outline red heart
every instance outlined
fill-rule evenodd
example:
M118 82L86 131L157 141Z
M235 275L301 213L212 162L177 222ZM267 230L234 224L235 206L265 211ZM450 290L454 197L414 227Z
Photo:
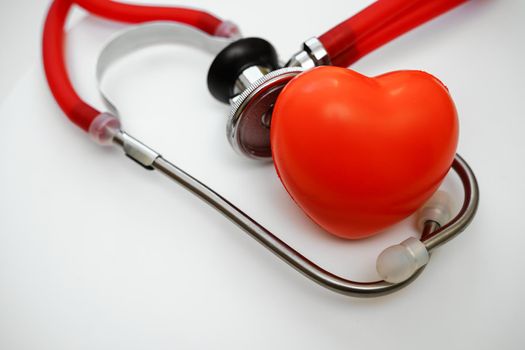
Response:
M334 235L354 239L370 236L410 215L433 194L451 167L457 145L458 125L456 109L446 87L432 75L419 71L401 71L370 78L348 69L333 67L319 67L301 74L288 83L277 100L272 117L271 142L274 162L281 181L294 200L315 222Z

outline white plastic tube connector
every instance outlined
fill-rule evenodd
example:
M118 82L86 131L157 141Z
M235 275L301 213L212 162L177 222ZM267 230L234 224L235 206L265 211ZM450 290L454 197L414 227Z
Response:
M238 26L234 22L227 20L221 23L217 28L214 34L216 36L234 39L239 39L243 36L242 35Z
M92 139L97 143L101 145L107 146L112 144L114 136L118 133L121 127L120 120L115 116L109 113L100 113L91 123L88 132Z
M448 193L444 191L437 191L420 209L418 213L418 217L417 224L419 230L423 230L424 226L427 221L433 221L437 223L441 226L443 226L447 224L451 217L451 199Z
M419 240L413 237L411 237L399 244L387 248L377 257L376 268L378 273L386 282L393 283L399 283L404 281L411 277L417 270L428 263L430 256L424 244Z

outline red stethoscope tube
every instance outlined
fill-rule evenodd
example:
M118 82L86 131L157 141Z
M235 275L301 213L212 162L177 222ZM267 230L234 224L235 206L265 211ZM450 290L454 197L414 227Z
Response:
M410 11L388 22L381 28L380 32L367 36L359 42L359 46L353 50L356 56L348 58L349 65L355 62L369 53L394 39L419 26L467 1L468 0L444 0L440 1L424 1L422 5L418 7L417 11Z
M87 132L92 121L101 113L82 100L75 91L68 76L64 55L64 28L70 8L74 3L98 16L117 21L129 23L137 23L160 20L181 22L195 27L212 35L221 35L216 31L225 22L207 12L179 7L164 7L133 5L105 0L55 0L50 7L44 28L43 41L43 63L50 89L60 107L71 121ZM319 38L329 54L332 64L346 67L370 52L398 36L466 1L467 0L379 0L362 11L324 34Z
M147 6L126 4L107 0L72 0L77 4L92 14L112 20L121 22L132 23L139 23L151 21L160 21L158 20L181 22L199 29L211 35L215 35L217 28L221 25L223 21L216 17L206 12L193 9L178 7Z
M64 54L64 27L72 2L68 0L57 0L52 3L44 26L43 43L43 60L44 68L50 89L60 107L70 120L84 130L88 131L90 124L100 113L81 99L73 88L66 69Z
M83 7L87 10L99 16L118 21L130 23L144 22L158 20L165 20L181 22L187 24L214 35L223 21L203 11L176 7L154 7L124 4L105 0L55 0L50 7L44 27L43 42L43 59L44 67L50 89L60 107L70 120L87 132L91 123L100 113L81 99L75 91L72 85L67 72L64 55L64 41L65 37L64 28L70 8L75 3Z
M318 38L328 52L332 65L347 67L375 49L385 44L395 38L467 1L468 0L379 0L352 17L338 25Z

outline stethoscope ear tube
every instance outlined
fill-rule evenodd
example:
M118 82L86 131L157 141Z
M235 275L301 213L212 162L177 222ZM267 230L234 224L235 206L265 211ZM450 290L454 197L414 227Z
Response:
M463 231L472 221L477 211L479 200L479 188L477 180L474 173L466 161L460 156L456 154L452 167L461 180L464 191L464 197L463 204L458 214L449 222L437 230L423 235L422 240L429 252L447 242Z
M421 239L410 238L398 245L387 248L378 258L377 267L379 274L386 280L370 282L358 282L343 278L325 270L288 245L216 192L162 157L160 154L123 131L117 116L117 110L102 87L104 76L112 64L124 56L142 48L162 43L181 43L199 47L211 53L216 53L229 44L230 40L213 37L183 25L168 23L151 23L126 30L118 35L102 50L97 67L97 76L101 93L108 106L115 114L104 113L99 116L99 123L93 123L98 126L90 131L100 143L112 143L121 147L127 155L145 168L158 170L196 195L216 209L263 245L301 273L323 286L340 293L355 296L377 296L387 294L398 290L416 278L429 260L431 251L460 233L467 227L475 215L479 200L479 192L477 182L474 174L466 162L457 154L451 167L460 177L464 190L464 202L460 211L451 221L444 222L446 216L434 214L443 208L438 205L422 211Z
M344 295L364 297L380 296L397 291L415 279L426 265L433 250L456 236L466 228L475 216L479 200L479 190L475 175L464 159L457 154L451 167L460 178L464 189L464 200L461 210L450 222L444 224L433 221L433 217L425 218L421 240L412 237L398 245L388 248L379 256L377 265L378 271L387 280L368 282L359 282L340 277L322 268L291 247L219 194L167 160L152 149L123 131L119 126L112 128L109 123L105 123L105 134L110 136L114 144L122 148L127 155L145 168L158 170L212 206L260 243L302 274L324 287ZM102 115L102 119L111 120L111 115Z

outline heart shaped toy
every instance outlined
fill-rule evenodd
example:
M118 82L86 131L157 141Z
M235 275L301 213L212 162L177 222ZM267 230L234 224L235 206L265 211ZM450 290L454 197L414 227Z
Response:
M289 194L310 218L330 233L343 238L356 239L370 236L412 214L434 193L450 169L456 151L458 136L458 123L456 109L447 89L438 79L427 73L419 71L398 71L371 78L348 69L333 67L319 67L301 74L288 83L277 100L271 121L271 141L274 163L280 178Z

